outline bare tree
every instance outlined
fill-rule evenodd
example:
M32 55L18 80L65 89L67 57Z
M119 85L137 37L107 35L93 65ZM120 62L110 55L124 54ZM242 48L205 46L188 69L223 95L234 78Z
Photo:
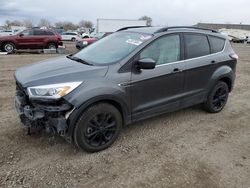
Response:
M11 27L12 26L22 26L23 24L21 21L17 20L12 21L8 20L6 20L5 23L4 27L6 28L6 29Z
M62 21L58 21L60 22L57 22L54 24L56 28L63 28L64 24Z
M91 21L81 20L78 25L79 25L79 27L89 28L89 29L93 28L93 23Z
M6 20L4 26L5 28L9 28L11 25L11 21L10 20Z
M152 26L152 18L148 16L141 16L143 17L139 18L139 20L146 20L146 25L148 26Z
M33 22L31 20L27 19L25 19L24 21L23 19L23 24L22 25L28 28L32 28L33 26Z
M70 30L75 30L79 27L73 23L68 21L62 21L64 22L59 21L61 22L56 22L55 25L57 28L64 28L64 30L67 30L65 31Z
M22 26L22 22L18 20L13 20L15 21L11 21L10 25L13 26Z
M38 24L39 27L48 27L48 29L51 25L49 21L50 20L48 20L44 18L40 19L40 20Z

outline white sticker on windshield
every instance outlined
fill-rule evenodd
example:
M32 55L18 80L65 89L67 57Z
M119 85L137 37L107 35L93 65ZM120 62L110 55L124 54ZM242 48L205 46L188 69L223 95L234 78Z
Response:
M151 38L152 36L149 35L145 36L141 35L140 38L142 40L147 40Z
M132 39L129 39L125 42L127 43L138 46L139 45L143 42L141 41L140 41Z

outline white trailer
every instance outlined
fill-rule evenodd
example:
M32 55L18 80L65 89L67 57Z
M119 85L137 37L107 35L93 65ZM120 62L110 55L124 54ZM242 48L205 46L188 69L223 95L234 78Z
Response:
M146 20L136 20L118 19L97 19L97 23L96 32L114 32L124 27L137 26L146 26Z

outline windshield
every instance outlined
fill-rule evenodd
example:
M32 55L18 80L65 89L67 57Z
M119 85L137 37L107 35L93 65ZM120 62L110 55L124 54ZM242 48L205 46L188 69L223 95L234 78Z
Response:
M110 35L96 42L80 51L74 55L74 56L87 62L94 65L100 65L111 64L116 62L122 59L132 52L132 51L144 42L151 38L152 36L153 35L136 33L123 32L119 32Z

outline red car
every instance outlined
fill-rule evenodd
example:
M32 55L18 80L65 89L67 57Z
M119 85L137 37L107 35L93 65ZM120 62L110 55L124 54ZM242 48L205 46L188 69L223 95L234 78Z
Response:
M76 43L76 48L80 50L81 49L97 41L98 40L107 36L110 34L111 34L111 32L108 32L104 33L98 33L92 34L91 33L90 38L85 38L81 40L78 40Z
M58 46L63 44L61 40L61 36L57 33L55 31L43 29L28 29L13 35L0 37L0 49L5 52L11 53L13 52L17 49L41 49L45 48L52 49L56 49Z

